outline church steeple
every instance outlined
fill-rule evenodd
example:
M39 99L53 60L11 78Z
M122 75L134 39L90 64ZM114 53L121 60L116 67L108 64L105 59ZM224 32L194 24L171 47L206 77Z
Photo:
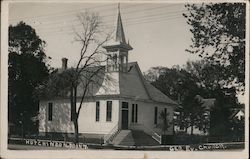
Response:
M130 45L130 44L126 42L125 34L124 32L121 15L120 10L120 4L118 4L118 13L116 29L115 34L112 41L107 45L105 46L103 46L106 50L108 54L107 67L107 71L112 71L127 72L128 60L128 51L133 49Z
M116 35L116 41L122 43L126 43L126 41L123 27L122 22L120 11L120 4L118 4L118 16L117 20Z

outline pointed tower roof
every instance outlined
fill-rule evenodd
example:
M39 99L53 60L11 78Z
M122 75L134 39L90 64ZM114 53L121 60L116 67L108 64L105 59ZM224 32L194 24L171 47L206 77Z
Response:
M125 34L124 31L121 17L120 8L120 4L118 4L118 15L117 19L116 30L113 41L112 41L107 45L103 47L107 49L114 48L122 48L127 50L131 50L133 49L130 45L130 44L126 42Z
M120 4L118 4L118 16L117 20L116 35L116 39L115 37L116 42L125 43L126 43L126 41L123 27L122 22L120 11Z

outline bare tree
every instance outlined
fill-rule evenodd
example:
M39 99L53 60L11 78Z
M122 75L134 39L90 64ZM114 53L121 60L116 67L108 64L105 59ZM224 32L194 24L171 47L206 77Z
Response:
M107 60L106 56L103 59L103 55L106 55L106 53L101 47L111 38L111 34L106 34L104 30L100 16L96 13L85 12L77 15L77 17L81 25L81 29L79 32L74 29L75 35L75 40L81 44L80 56L73 74L72 78L72 82L70 92L70 96L72 115L72 119L74 124L75 132L75 138L77 143L79 141L79 137L78 122L79 114L83 105L84 98L85 98L87 93L90 92L89 89L91 84L102 86L102 82L100 80L105 72L103 72L103 68L105 70L101 65ZM77 107L78 88L81 84L83 86L79 89L82 89L82 93L80 98L80 102L78 108ZM105 78L105 80L110 80L110 78Z
M69 96L71 108L71 119L74 123L75 137L75 142L78 143L79 141L79 131L78 120L80 112L83 106L84 100L86 96L94 95L93 91L93 87L102 87L104 90L108 88L103 85L104 79L107 83L112 82L112 78L105 73L105 68L103 65L107 59L106 51L102 47L111 37L111 33L105 33L101 20L99 15L95 13L85 12L77 15L77 17L80 23L81 27L80 32L74 29L75 37L75 41L79 43L81 47L78 61L76 66L62 71L57 71L56 73L52 74L46 85L45 90L43 90L43 94L50 97L55 96ZM79 103L79 105L76 104Z

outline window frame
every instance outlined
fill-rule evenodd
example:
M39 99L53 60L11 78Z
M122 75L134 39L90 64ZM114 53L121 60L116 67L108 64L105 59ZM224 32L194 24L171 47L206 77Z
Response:
M134 123L138 123L138 104L132 104L132 116L131 120L132 118L131 122Z
M95 116L95 120L96 122L100 122L100 101L96 101L96 107L95 112L96 110Z
M135 104L135 123L139 122L138 121L138 104Z
M154 124L157 125L158 123L158 107L154 107Z
M112 101L107 101L106 104L106 122L112 122ZM109 108L110 108L110 109L109 110Z
M132 104L132 118L131 122L134 123L135 122L134 119L135 106L135 104Z

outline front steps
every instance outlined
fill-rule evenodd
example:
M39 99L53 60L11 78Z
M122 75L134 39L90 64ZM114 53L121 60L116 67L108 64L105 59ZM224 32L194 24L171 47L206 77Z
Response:
M132 135L134 139L134 141L136 146L153 146L160 145L160 143L158 142L149 135L144 132L145 131L138 130L134 130L132 131Z
M161 145L149 135L144 132L140 130L120 130L119 132L114 138L111 143L111 144L115 145L128 146L152 146Z
M131 130L121 130L114 138L112 142L113 145L119 145L130 146L134 146L135 144L134 139L132 135Z

